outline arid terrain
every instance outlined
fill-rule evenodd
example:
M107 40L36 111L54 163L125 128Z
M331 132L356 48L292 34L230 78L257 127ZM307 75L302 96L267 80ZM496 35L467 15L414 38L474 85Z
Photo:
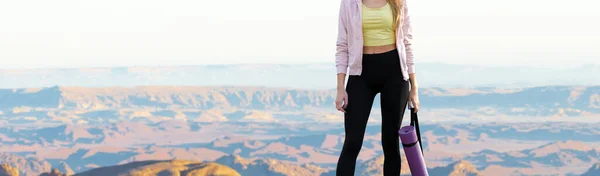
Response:
M333 110L334 91L328 90L229 86L225 87L193 86L83 87L54 87L19 89L0 89L0 165L0 175L74 175L125 175L130 174L213 175L335 175L333 169L343 143L342 114ZM420 114L425 155L430 175L600 175L600 87L566 86L545 86L525 88L424 88L420 89L422 108ZM380 142L379 100L377 98L357 166L357 175L381 175L383 159ZM402 169L404 174L410 173L404 159ZM408 118L404 118L404 124L408 125Z

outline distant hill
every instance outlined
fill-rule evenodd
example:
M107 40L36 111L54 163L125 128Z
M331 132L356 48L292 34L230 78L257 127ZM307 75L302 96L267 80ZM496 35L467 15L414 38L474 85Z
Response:
M49 172L45 172L39 175L40 176L69 176L73 174L68 174L60 172L58 169L53 169Z
M52 167L50 163L44 160L35 158L28 158L20 156L7 153L0 153L0 163L3 163L2 168L0 172L5 172L14 175L15 171L18 171L19 174L24 176L37 175L51 170Z
M433 176L434 175L438 175L443 176L441 175L454 176L484 176L477 170L476 166L467 161L462 160L453 163L447 166L441 167L437 167L429 170L429 174Z
M0 114L11 117L23 114L46 117L57 113L47 113L43 111L60 110L62 114L69 110L88 111L83 114L77 115L86 118L94 118L106 116L123 116L131 113L131 118L152 116L157 117L182 118L193 118L198 122L217 121L274 121L271 113L279 110L305 112L306 109L317 108L333 110L335 92L330 90L294 89L251 87L229 87L143 86L141 87L109 87L103 88L59 87L20 89L0 89ZM517 89L485 88L459 89L429 88L420 88L420 99L424 110L431 110L450 111L454 109L469 111L457 113L466 116L480 115L541 116L574 116L600 114L600 86L587 87L546 86ZM379 107L379 101L377 96L374 107ZM269 113L259 111L269 109ZM185 109L197 111L181 111Z
M385 157L382 155L375 157L364 162L359 164L357 168L356 169L356 175L367 176L379 176L383 175L383 164ZM402 155L401 158L401 169L400 174L403 175L410 175L410 169L408 165L408 161L406 160L406 156Z
M121 176L155 176L170 175L193 176L197 175L216 176L262 175L269 175L292 176L300 175L305 176L330 176L335 175L335 169L311 164L299 164L287 161L269 158L244 158L238 155L225 155L213 161L209 162L201 162L190 160L171 159L169 160L147 160L127 162L121 164L102 166L75 174L73 176L104 176L108 175ZM561 167L551 166L547 168L540 166L518 168L520 167L507 167L496 165L489 166L483 171L477 170L478 167L470 161L464 160L459 160L450 163L447 165L428 168L429 175L467 176L477 176L501 174L537 175L541 174L558 173L565 173L564 171L560 172L556 172ZM381 155L357 164L356 174L363 176L377 176L382 174L383 160L383 156ZM18 176L19 172L17 168L12 166L9 163L0 165L0 176ZM46 169L47 171L36 173L22 174L20 175L59 176L67 176L73 174L66 174L56 169ZM600 167L600 164L595 164L581 176L596 176ZM401 175L410 175L410 171L405 157L403 155ZM542 171L546 169L551 169L548 171ZM514 155L510 152L506 153ZM495 156L487 156L493 158Z
M0 127L0 148L14 153L0 153L0 163L6 163L22 171L21 175L49 172L51 168L56 168L62 173L77 173L95 168L139 161L173 159L199 161L216 161L235 169L252 167L265 168L269 165L274 164L304 172L328 174L336 162L343 144L342 124L333 125L312 123L306 124L239 123L235 122L219 123L201 123L178 121L164 121L150 124L141 123L122 122L103 125L93 124L74 124L45 127ZM423 124L422 129L423 143L429 167L445 166L457 161L464 160L473 163L483 173L514 173L518 171L532 175L549 172L579 174L584 172L580 167L587 169L594 163L600 162L600 148L584 142L596 142L600 135L600 125L594 124L557 122L547 123L526 123L446 124ZM383 160L380 141L381 137L381 126L367 126L366 134L358 160L357 173L378 174ZM402 172L406 173L408 168L403 160ZM243 175L253 170L237 170ZM258 139L265 136L270 138Z
M0 176L18 176L20 175L18 169L15 168L8 164L1 164L0 167Z
M154 161L141 161L118 165L98 168L73 175L76 176L122 176L130 175L133 176L154 176L169 175L192 176L240 176L240 174L231 168L216 163L210 162L205 163L201 162L181 160L159 160Z
M305 164L301 165L297 165L289 162L282 161L274 159L246 159L236 155L228 155L220 158L215 161L221 164L226 165L238 171L242 175L258 175L273 176L277 175L286 176L294 176L298 175L307 176L319 176L322 174L327 172L328 170L315 165Z
M508 167L525 168L546 166L547 167L561 167L569 165L587 165L585 164L600 162L600 148L591 147L582 142L567 140L569 141L564 141L554 142L534 148L519 151L505 152L498 152L487 150L471 154L464 158L465 160L478 161L474 163L481 166L492 165L498 165Z
M581 175L582 176L599 176L600 174L600 163L593 165L591 168Z
M255 86L324 89L333 89L335 85L335 67L332 59L330 63L316 64L258 64L224 65L175 66L155 67L70 68L60 69L18 69L0 70L0 88L16 88L47 87L56 85L67 86L102 87L111 86L173 85L216 86ZM524 87L550 85L600 85L600 79L595 75L600 75L600 65L585 65L577 67L546 68L533 66L499 66L465 65L434 63L417 63L417 69L419 84L424 87Z
M138 161L120 165L101 167L89 170L78 174L70 173L63 173L57 169L52 169L47 172L39 173L41 174L31 173L22 174L22 175L59 176L71 176L69 175L78 176L158 176L169 175L192 176L240 176L240 174L231 168L212 162L200 162L184 160L149 160L147 161ZM0 176L19 176L19 170L7 164L2 164L0 167Z

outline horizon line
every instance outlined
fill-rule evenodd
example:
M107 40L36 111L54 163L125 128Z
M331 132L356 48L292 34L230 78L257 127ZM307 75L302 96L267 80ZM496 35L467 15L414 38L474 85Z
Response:
M18 68L10 67L6 68L0 67L0 71L9 70L49 70L72 69L97 69L120 68L158 68L181 67L190 67L213 66L240 66L263 65L322 65L331 64L333 69L334 61L329 62L317 62L295 63L218 63L196 64L182 65L184 64L149 65L145 65L141 64L135 65L117 65L111 66L107 65L103 66L79 66L41 67L32 67ZM526 64L522 65L493 64L473 64L457 63L434 61L423 61L418 64L437 64L444 65L467 66L472 66L495 67L538 67L543 65L535 65L535 66ZM580 64L575 64L571 67L596 66L600 66L600 64L596 63L578 63Z
M117 88L121 88L156 87L189 88L252 88L273 89L296 90L303 90L324 91L335 90L335 88L326 89L324 88L302 88L271 86L242 85L165 85L161 85L158 84L154 85L135 85L127 86L123 85L103 86L87 86L65 85L58 85L48 86L32 87L10 88L0 88L0 90L13 90L36 89L66 88L79 88L96 89ZM541 85L533 86L511 87L485 86L464 87L444 86L434 86L420 87L420 89L491 89L515 90L522 89L544 88L561 87L584 87L582 88L600 87L600 84L596 85Z

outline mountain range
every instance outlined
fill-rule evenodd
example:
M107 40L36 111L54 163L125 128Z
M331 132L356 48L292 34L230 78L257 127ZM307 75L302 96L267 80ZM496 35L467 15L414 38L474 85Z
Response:
M92 169L141 161L182 160L204 162L215 162L232 168L242 175L255 170L243 169L250 167L266 167L264 163L275 163L281 172L306 173L313 175L324 175L331 174L343 143L343 130L340 125L322 124L267 124L260 122L234 123L229 122L201 123L198 129L189 128L195 122L171 121L164 121L154 124L145 124L140 122L76 125L62 125L54 127L39 127L17 126L0 128L0 151L4 152L0 158L0 163L7 163L20 170L23 175L34 175L55 168L62 173L81 173ZM600 136L600 125L568 122L517 123L454 124L424 124L422 129L425 158L432 172L460 172L488 174L499 172L520 175L531 175L549 173L579 174L588 169L593 168L592 164L600 162L600 144L595 143ZM367 175L380 173L383 159L380 143L380 125L369 125L360 155L357 172ZM454 169L458 163L461 169ZM227 133L223 133L223 129L229 129ZM462 164L464 160L470 164ZM245 127L254 129L249 131Z
M55 85L68 86L99 87L120 87L165 85L190 86L251 86L282 87L299 89L334 89L336 80L334 63L332 59L330 63L312 64L257 64L223 65L174 66L158 67L121 67L42 69L0 69L0 88L15 88L50 87ZM572 67L508 66L465 65L438 63L417 63L417 75L421 87L508 87L512 88L554 85L573 86L585 85L590 86L599 86L600 78L593 75L600 75L600 65L584 65Z
M300 165L288 162L272 159L248 159L235 155L227 155L217 159L216 161L208 161L202 162L186 160L154 160L136 161L119 165L99 167L75 174L71 173L67 174L62 172L58 169L54 168L46 172L42 172L39 176L99 176L113 175L118 176L124 175L139 176L173 176L177 175L186 176L238 176L242 175L265 176L276 176L274 175L289 176L299 175L306 176L335 176L335 170L323 168L315 165L306 164ZM499 175L507 175L524 174L517 171L501 171L502 168L497 166L490 166L484 171L478 170L476 166L470 162L465 160L460 160L445 166L435 167L428 169L429 175L468 176ZM363 176L373 176L382 175L383 159L383 155L359 164L356 170L356 174ZM17 169L9 164L2 164L0 167L0 176L10 176L29 175L37 176L27 171L28 166L22 167L24 170ZM599 169L600 163L592 166L585 172L580 176L591 176L597 174ZM406 176L410 175L410 170L404 156L402 157L401 175ZM550 170L547 174L554 174ZM489 169L494 171L487 171Z
M339 114L335 115L334 106L335 92L330 90L241 87L152 86L95 88L73 87L55 87L44 88L14 89L0 89L0 115L23 122L41 120L37 118L69 121L76 123L86 123L92 121L121 120L125 118L130 121L143 120L158 121L162 119L182 119L201 122L228 121L263 121L268 122L283 121L323 121L340 120ZM545 86L541 87L510 89L491 88L453 89L431 88L420 88L420 96L423 112L432 116L469 117L469 122L482 117L503 116L507 117L524 116L558 117L579 116L592 116L600 113L600 86L592 87ZM380 108L378 95L374 104L375 109ZM65 116L78 117L76 118L60 118ZM378 115L379 111L374 111L374 116Z

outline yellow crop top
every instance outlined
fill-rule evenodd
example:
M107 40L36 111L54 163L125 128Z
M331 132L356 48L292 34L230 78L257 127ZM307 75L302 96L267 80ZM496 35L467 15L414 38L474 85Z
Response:
M362 25L364 46L381 46L386 45L395 44L395 33L393 25L393 14L389 4L379 8L369 8L363 4L362 17Z

